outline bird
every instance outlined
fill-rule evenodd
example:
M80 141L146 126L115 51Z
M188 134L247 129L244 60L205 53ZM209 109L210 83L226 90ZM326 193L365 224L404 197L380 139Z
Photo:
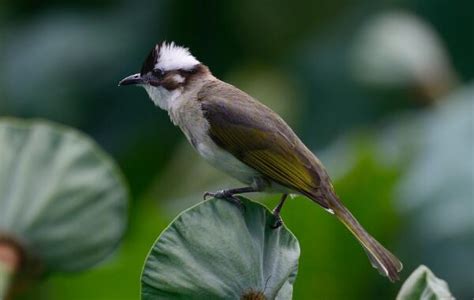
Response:
M134 85L143 87L154 104L167 112L172 123L180 128L194 149L211 165L243 183L243 187L222 190L215 192L205 192L204 198L211 196L215 198L227 200L244 209L243 205L237 195L253 192L281 193L281 198L273 213L275 222L271 226L276 229L282 225L280 213L288 195L304 195L335 216L341 221L360 243L367 254L372 266L393 282L399 279L399 273L403 267L399 259L384 247L366 231L338 197L328 174L320 160L310 151L285 121L271 109L238 88L215 77L207 66L196 59L187 48L173 43L162 42L154 46L143 63L140 72L126 77L119 82L119 86Z

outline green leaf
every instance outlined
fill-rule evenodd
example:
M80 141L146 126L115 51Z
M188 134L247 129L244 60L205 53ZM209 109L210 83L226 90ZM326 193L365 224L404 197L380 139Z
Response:
M436 277L428 267L421 265L415 270L405 282L395 300L445 300L454 299L446 282Z
M259 204L241 197L246 209L244 213L237 207L224 200L213 199L206 201L181 213L159 237L146 260L142 276L142 299L239 299L252 293L263 293L267 299L291 299L293 287L297 272L300 250L298 242L292 233L283 226L275 230L270 227L274 219L270 211Z
M75 271L84 269L96 264L110 254L118 245L126 227L128 192L120 172L112 160L90 139L75 130L45 121L26 121L8 118L2 118L0 125L0 232L16 239L26 248L28 254L39 259L46 271Z

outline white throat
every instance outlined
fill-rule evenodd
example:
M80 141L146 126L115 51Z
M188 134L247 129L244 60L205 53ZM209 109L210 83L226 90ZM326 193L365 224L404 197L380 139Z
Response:
M162 87L156 87L149 85L145 84L143 86L147 92L154 104L164 110L169 111L171 106L182 93L182 89L178 88L172 91L169 91Z

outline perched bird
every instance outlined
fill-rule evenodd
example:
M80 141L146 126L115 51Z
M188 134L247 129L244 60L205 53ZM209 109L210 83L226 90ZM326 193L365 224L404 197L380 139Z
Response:
M138 85L144 87L152 101L162 109L167 111L172 122L182 130L188 140L202 157L215 167L245 183L244 187L219 191L204 195L228 200L242 207L241 200L234 195L252 192L275 192L282 193L281 201L274 210L275 228L281 225L280 211L288 194L301 194L309 198L337 217L353 234L364 248L373 266L383 275L394 281L398 279L398 273L402 268L401 262L370 235L366 231L342 203L336 194L327 173L319 159L307 148L283 119L269 108L239 89L214 77L207 66L199 62L186 48L164 42L155 46L146 59L139 73L127 77L120 81L119 85Z

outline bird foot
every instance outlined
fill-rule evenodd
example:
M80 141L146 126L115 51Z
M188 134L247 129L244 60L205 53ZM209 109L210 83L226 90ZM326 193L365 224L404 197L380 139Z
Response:
M281 216L274 213L273 215L274 217L273 223L269 226L273 229L276 229L282 226L283 224L283 222Z
M219 190L221 191L213 192L205 192L203 196L204 200L207 200L208 197L213 197L219 199L225 200L235 205L236 205L244 214L246 209L243 203L239 198L225 190Z

